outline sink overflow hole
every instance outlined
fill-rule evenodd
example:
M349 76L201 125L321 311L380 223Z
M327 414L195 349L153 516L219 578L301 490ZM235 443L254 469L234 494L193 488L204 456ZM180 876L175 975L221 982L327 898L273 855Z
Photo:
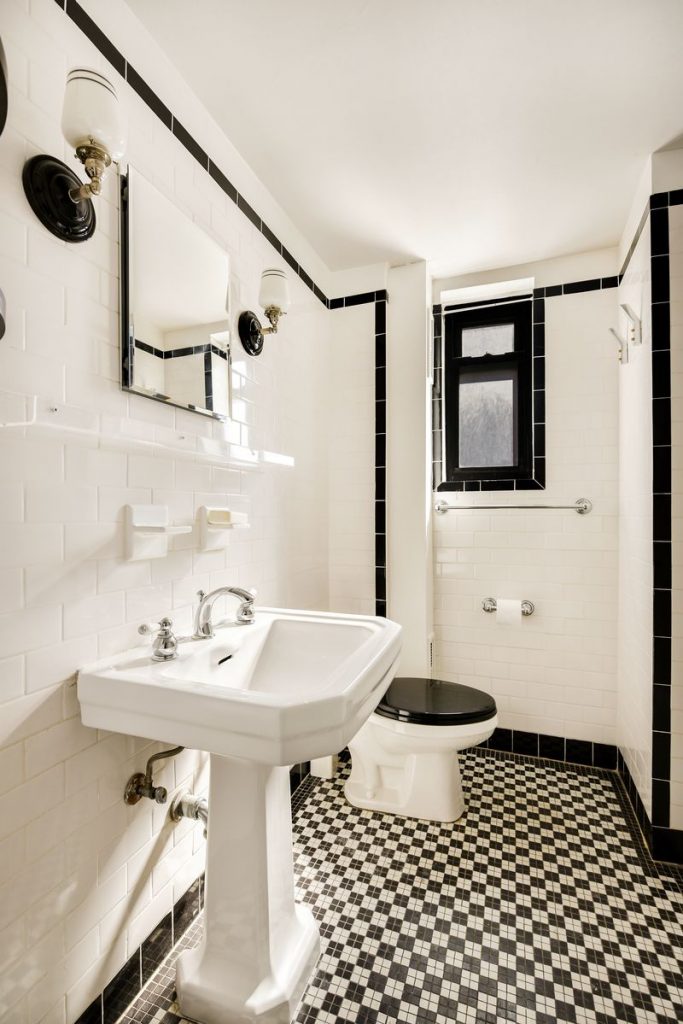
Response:
M221 665L228 660L230 660L233 656L232 654L228 654L219 660L218 663L219 667Z

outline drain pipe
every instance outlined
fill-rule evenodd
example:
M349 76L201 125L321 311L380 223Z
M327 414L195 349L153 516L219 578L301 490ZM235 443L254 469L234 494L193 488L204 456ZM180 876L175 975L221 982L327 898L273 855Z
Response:
M172 821L178 821L182 818L186 818L194 820L202 820L204 827L203 833L205 838L207 837L208 821L208 802L206 798L197 796L190 793L186 792L176 796L172 802L169 814Z
M146 765L145 773L135 773L129 779L124 790L124 802L129 805L135 805L144 797L151 799L160 804L164 804L167 799L167 789L162 786L155 786L153 782L153 772L154 764L160 760L175 756L184 750L184 746L179 746L159 752L150 757Z

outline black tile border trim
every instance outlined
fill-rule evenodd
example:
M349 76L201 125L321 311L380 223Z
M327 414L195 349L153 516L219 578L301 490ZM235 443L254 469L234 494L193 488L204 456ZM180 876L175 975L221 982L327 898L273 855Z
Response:
M459 307L450 304L445 306L434 304L432 308L434 347L432 401L432 486L434 492L544 490L546 486L546 462L545 439L546 414L545 372L545 298L616 288L621 281L622 274L535 288L532 293L533 426L533 477L525 480L495 480L443 481L442 349L444 312ZM501 300L489 300L481 303L470 302L467 307L491 304Z
M618 748L613 745L505 728L496 728L492 736L477 748L507 753L512 753L570 764L616 771L618 763Z
M647 836L652 850L662 852L669 858L683 857L683 832L676 839L676 831L670 828L671 748L671 701L672 593L672 429L670 323L669 209L672 193L653 194L649 199L650 247L652 337L652 386L653 470L652 493L653 531L653 614L652 697L653 712L652 731L652 788L651 821ZM631 798L636 787L626 788Z
M111 42L105 34L76 0L55 0L58 6L83 33L115 70L131 87L148 108L186 149L222 190L229 200L233 202L273 247L278 254L283 257L301 280L326 308L334 308L324 293L298 262L285 248L276 235L230 181L173 112L151 88L140 74Z
M142 990L155 970L160 966L173 947L203 909L205 880L203 872L178 899L169 912L153 930L99 995L76 1020L75 1024L114 1024ZM300 801L299 795L304 793L303 786L310 776L310 761L294 765L290 770L290 786L293 814Z
M383 291L374 293L374 300L368 299L364 295L351 297L353 301L345 300L345 306L356 305L360 302L374 301L375 384L375 501L374 505L375 517L374 527L375 533L375 615L384 617L387 613L387 570L386 551L387 547L386 526L386 477L387 421L386 412L387 398L386 379L387 293Z
M195 354L203 354L212 353L221 358L227 361L228 355L226 351L211 343L204 343L200 345L188 346L183 348L171 350L161 350L135 337L134 347L163 360L178 358Z
M375 385L375 452L374 456L375 474L374 525L375 549L374 566L375 574L375 615L385 617L387 613L387 603L386 464L387 438L386 427L387 415L386 365L387 311L388 296L386 289L355 294L330 300L329 309L337 309L374 303Z
M432 437L432 488L434 492L516 491L544 490L546 485L545 430L546 421L545 364L545 289L535 289L532 295L516 296L516 301L530 299L532 306L532 419L533 475L525 479L502 479L490 480L485 478L463 481L443 481L443 448L444 444L443 421L443 318L445 312L457 307L436 304L432 307L433 325ZM481 303L469 303L468 308L490 305L494 300Z
M204 878L203 874L194 881L169 912L135 951L98 996L78 1018L74 1024L115 1024L126 1008L138 995L153 973L160 965L173 947L203 908Z

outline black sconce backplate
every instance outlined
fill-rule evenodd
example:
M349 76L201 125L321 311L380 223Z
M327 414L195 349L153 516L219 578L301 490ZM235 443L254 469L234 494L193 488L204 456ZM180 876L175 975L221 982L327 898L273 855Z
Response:
M94 207L91 199L84 199L74 202L69 195L71 190L79 188L82 183L75 173L64 163L48 155L37 155L28 160L24 166L22 178L25 194L33 211L44 226L55 236L67 242L81 242L90 239L95 231L96 221Z
M264 337L260 322L254 313L250 311L245 311L240 314L238 324L239 336L243 347L248 354L252 356L257 356L262 352L264 341Z
M2 133L6 123L8 111L8 77L7 66L2 42L0 39L0 136Z

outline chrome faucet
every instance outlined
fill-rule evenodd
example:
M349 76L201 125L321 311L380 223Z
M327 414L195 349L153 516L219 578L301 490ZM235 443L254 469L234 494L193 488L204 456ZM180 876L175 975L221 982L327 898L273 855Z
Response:
M212 623L212 612L214 603L219 596L232 595L240 599L240 605L237 611L235 621L239 624L249 624L255 622L255 616L253 606L256 594L238 587L225 587L218 588L208 593L198 590L199 604L195 616L193 639L200 639L214 637L214 631Z
M154 635L152 659L161 662L172 660L178 657L178 639L172 631L172 621L165 616L157 623L144 623L138 629L139 635Z

